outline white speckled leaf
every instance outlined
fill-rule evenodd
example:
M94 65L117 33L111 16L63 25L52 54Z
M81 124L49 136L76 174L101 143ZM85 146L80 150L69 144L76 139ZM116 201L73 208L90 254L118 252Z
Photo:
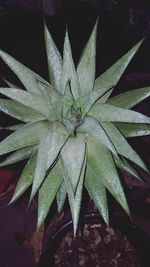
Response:
M50 34L46 25L46 23L44 26L45 40L47 55L47 59L49 72L50 82L52 86L61 92L60 81L62 73L62 59L60 54Z
M28 124L20 129L19 129L10 135L2 141L1 140L0 147L0 155L2 155L13 151L19 149L29 146L38 144L42 136L48 128L49 124L47 121L37 121L39 122L35 122Z
M102 144L99 142L94 138L90 136L88 138L88 159L87 163L90 168L92 168L95 173L103 184L108 190L115 198L120 204L127 213L129 214L129 209L123 189L122 185L121 185L117 171L113 160L111 152Z
M107 199L106 189L102 182L101 183L100 177L96 175L94 171L88 166L87 167L85 178L85 185L88 192L90 196L93 200L95 202L96 206L98 209L101 215L106 223L106 224L110 224L109 223L108 206Z
M90 37L85 48L84 49L82 54L77 68L77 72L79 79L82 95L83 95L93 90L94 83L95 79L95 68L96 62L95 64L96 56L96 39L97 27L98 21L97 21Z

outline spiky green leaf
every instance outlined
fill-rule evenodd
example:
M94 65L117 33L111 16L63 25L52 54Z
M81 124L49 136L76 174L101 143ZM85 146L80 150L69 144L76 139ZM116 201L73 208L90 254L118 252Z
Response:
M47 58L49 73L50 82L52 86L61 92L60 81L62 73L62 59L60 54L50 34L46 25L46 23L44 26L45 42L47 54Z
M88 142L88 159L87 163L90 168L92 168L97 176L103 184L108 190L115 198L120 204L127 213L129 214L129 209L123 189L122 185L121 185L115 165L110 151L102 144L96 140L96 139L90 136L89 135Z
M109 99L108 98L108 103L115 106L123 108L129 109L133 107L142 101L150 96L150 87L143 87L145 88L136 89L128 91L113 97Z
M82 54L77 68L77 72L79 79L82 95L83 95L93 90L94 83L95 79L95 69L96 65L95 61L96 57L96 39L97 27L98 21L97 21L90 37L85 48L84 49Z
M115 123L116 127L122 132L124 136L128 137L132 137L141 136L150 135L150 125L148 124L135 124L123 123L119 122L121 123Z
M42 115L46 118L50 120L54 120L54 114L52 113L53 111L48 105L45 101L46 100L37 94L30 93L24 90L13 88L0 88L0 93L1 93L6 96L30 108L32 107L33 110L37 112L41 115Z
M57 193L56 200L57 198L57 207L59 214L62 210L67 196L66 186L64 180L61 184L61 185Z
M106 103L114 89L114 88L111 89L107 91L109 92L107 92L99 98L98 103Z
M41 94L42 98L43 97L45 104L49 107L50 113L53 115L50 117L54 117L57 121L57 118L59 121L61 109L60 107L62 100L62 96L64 95L62 95L56 90L50 86L48 86L40 82L39 83L39 87Z
M26 125L25 123L20 123L18 124L12 125L4 127L2 128L5 130L11 131L15 131L19 129L20 129Z
M90 196L94 201L101 215L106 223L107 224L109 224L108 205L107 200L107 196L105 187L101 181L99 176L97 176L93 170L88 166L87 165L87 169L85 179L85 185L88 192Z
M100 76L96 79L94 87L94 91L95 90L102 88L103 94L107 91L103 90L107 87L108 88L115 87L130 62L135 54L137 52L143 41L143 40L139 42L122 57L114 64Z
M142 168L146 171L148 171L146 166L142 159L139 156L136 152L129 144L125 138L117 128L111 123L103 123L102 125L109 136L116 149L119 154L130 160Z
M56 122L51 125L50 126L45 133L39 144L37 160L37 161L34 180L31 193L30 201L31 201L42 183L48 170L52 165L56 159L62 147L65 143L68 138L69 134L67 130L61 123L57 122Z
M90 117L86 116L82 124L78 127L77 126L77 131L83 132L86 133L93 135L95 137L107 147L109 148L116 157L118 157L117 151L116 150L112 142L104 129L100 124L95 118Z
M86 150L85 152L85 156L83 166L82 164L82 169L80 175L77 187L75 194L74 193L72 187L71 181L69 175L68 177L68 172L67 172L65 167L64 166L62 161L62 170L64 177L65 182L68 195L69 203L72 216L73 222L74 236L76 236L77 229L79 220L80 208L81 208L82 192L84 180L86 164Z
M71 113L71 107L73 106L74 102L74 98L71 92L70 87L70 83L68 82L66 86L66 88L64 94L62 98L61 107L60 106L61 110L61 111L63 118L71 118L72 114Z
M12 88L19 88L19 87L9 81L2 77L1 77L8 86Z
M96 104L98 105L94 105L92 109L90 110L89 115L94 117L100 122L119 122L138 123L145 123L150 124L150 119L148 116L144 116L143 114L130 110L125 109L116 107L112 105L106 104Z
M38 230L44 221L54 200L61 184L62 182L62 174L60 169L58 163L57 163L50 172L43 183L39 191L38 200L38 217L37 228Z
M0 144L0 155L2 155L25 147L38 144L42 136L48 128L49 124L47 121L37 121L39 122L35 122L28 124L20 129L16 131L3 140Z
M125 171L135 177L141 180L141 179L138 173L137 172L125 158L121 157L121 160L119 160L114 157L114 159L116 166L124 171Z
M61 82L60 81L62 93L64 93L68 82L69 80L71 84L71 89L73 96L75 100L79 97L81 96L81 91L79 81L75 68L72 56L71 48L69 39L68 35L68 31L66 30L65 40L64 45L63 65L63 69L62 73Z
M1 50L0 51L0 56L2 59L9 67L17 76L25 87L29 92L36 93L40 94L40 91L37 85L37 80L39 80L46 84L48 84L48 82L44 80L44 79L34 72L12 57L5 52Z
M81 107L82 113L82 117L84 117L90 110L93 106L102 96L102 91L101 89L99 90L93 91L86 94L80 98L80 97L78 98L76 102L78 107ZM106 88L106 92L108 93L111 89Z
M30 122L44 119L44 117L43 116L32 109L31 108L19 103L19 102L13 100L5 99L0 99L0 111L1 111L10 116L22 121L26 122Z
M68 173L69 179L70 179L73 191L75 192L77 187L78 183L80 177L83 164L85 155L85 147L86 149L85 140L85 135L83 134L79 134L75 137L70 137L69 139L63 148L61 152L61 155L64 167L66 168L66 172Z
M2 167L10 165L23 160L30 158L31 155L37 150L37 146L33 145L35 146L31 146L24 148L20 149L16 151L5 159L5 160L0 163L0 167Z
M33 181L34 175L36 164L37 157L37 153L34 153L32 157L30 158L23 171L20 177L14 193L12 198L10 202L10 204L17 200L25 191L29 188Z

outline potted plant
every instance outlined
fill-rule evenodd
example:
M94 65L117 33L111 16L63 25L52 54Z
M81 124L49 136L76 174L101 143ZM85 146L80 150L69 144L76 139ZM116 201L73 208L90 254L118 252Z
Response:
M123 169L140 180L140 177L130 162L134 163L149 173L148 169L140 157L127 141L125 137L148 135L150 131L150 118L130 109L148 97L150 93L150 87L132 90L112 97L116 86L126 68L144 40L138 43L102 75L95 80L96 58L96 36L98 21L97 21L76 68L73 61L71 47L67 29L65 34L63 60L45 24L45 39L50 80L48 82L3 51L0 51L0 55L3 60L19 78L25 88L21 89L7 81L8 87L0 89L0 93L10 99L0 99L0 110L22 122L8 128L14 132L0 143L0 155L11 154L0 163L0 168L22 160L29 159L21 175L10 204L15 201L32 185L30 204L38 191L38 209L37 230L42 225L55 198L56 198L59 213L63 208L64 202L68 198L72 216L74 237L77 233L83 190L84 186L98 209L105 223L109 224L107 193L108 190L129 216L131 212L116 168Z

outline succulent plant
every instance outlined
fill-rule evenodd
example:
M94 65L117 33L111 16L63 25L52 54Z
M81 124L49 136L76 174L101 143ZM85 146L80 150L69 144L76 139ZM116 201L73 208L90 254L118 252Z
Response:
M15 190L11 203L15 201L32 185L30 203L38 191L38 218L37 222L38 228L42 224L48 213L52 203L56 197L59 212L61 211L67 195L73 220L74 234L76 234L79 218L83 188L85 186L91 198L95 203L107 225L109 220L107 197L108 190L127 213L130 213L123 187L116 168L122 169L140 179L139 175L129 162L133 162L148 172L147 167L125 138L150 134L150 118L130 109L150 95L150 87L136 89L111 97L117 83L142 42L137 43L134 47L105 72L95 80L96 58L96 45L97 21L76 68L74 64L67 29L65 34L63 60L45 24L45 37L50 83L1 50L0 55L2 59L18 77L25 88L21 89L7 81L8 87L0 89L0 93L8 98L0 99L0 110L22 122L6 128L13 132L0 143L0 156L11 152L0 164L0 168L28 158Z

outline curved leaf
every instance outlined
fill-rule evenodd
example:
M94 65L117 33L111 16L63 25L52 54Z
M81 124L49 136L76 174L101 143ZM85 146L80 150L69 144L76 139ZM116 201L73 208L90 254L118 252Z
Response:
M34 122L27 125L16 131L3 140L0 144L0 155L2 155L13 151L19 149L29 146L38 144L40 139L47 129L49 125L50 124L46 121L37 121L39 122Z
M44 117L43 116L32 109L31 108L19 103L19 102L13 100L5 99L0 99L0 111L1 111L10 116L22 121L26 122L30 122L44 119Z
M112 105L106 104L96 104L98 105L94 105L92 109L90 111L88 115L91 116L95 117L99 122L120 122L137 123L145 123L150 124L150 118L140 113L134 111L116 107Z
M133 107L142 101L150 96L150 87L145 87L143 88L131 90L127 92L122 93L109 99L107 103L108 103L115 106L123 108L129 109Z
M93 170L88 166L87 165L87 169L85 179L85 185L88 192L90 196L94 201L100 213L107 225L109 224L108 206L107 200L107 196L105 187L101 181L100 182L99 176L97 176Z
M96 50L96 37L98 20L95 25L91 35L89 39L85 48L84 49L82 54L77 68L77 73L79 78L80 88L81 86L82 95L83 95L93 90L93 87L95 79L95 70Z
M5 159L5 160L0 163L0 167L2 167L10 165L23 160L30 158L31 155L37 150L37 146L28 146L30 147L23 148L16 151Z
M127 213L129 214L129 209L123 189L122 185L121 185L117 171L110 151L102 144L99 142L94 138L90 136L88 138L88 159L87 163L88 165L94 172L103 184L108 190L115 198L120 204Z

